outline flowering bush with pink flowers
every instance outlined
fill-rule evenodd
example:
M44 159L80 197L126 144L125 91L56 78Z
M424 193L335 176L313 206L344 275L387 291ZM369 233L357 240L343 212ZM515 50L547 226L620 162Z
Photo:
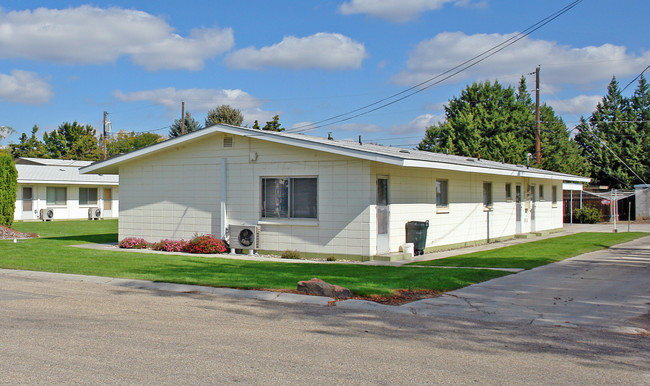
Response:
M188 241L182 240L173 240L165 239L151 245L151 249L156 251L177 252L181 252L185 251L186 247L187 247Z
M119 242L118 246L121 248L134 249L144 249L148 248L150 244L142 238L128 237Z
M208 254L219 253L223 253L227 251L227 248L224 242L213 235L207 234L208 235L196 236L190 241L187 244L184 251L191 253Z

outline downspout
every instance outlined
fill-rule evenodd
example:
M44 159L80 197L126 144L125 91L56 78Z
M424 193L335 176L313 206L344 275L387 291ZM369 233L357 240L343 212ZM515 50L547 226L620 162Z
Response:
M221 239L226 241L227 215L226 209L227 195L227 169L226 158L221 158L221 178L220 211L220 225Z

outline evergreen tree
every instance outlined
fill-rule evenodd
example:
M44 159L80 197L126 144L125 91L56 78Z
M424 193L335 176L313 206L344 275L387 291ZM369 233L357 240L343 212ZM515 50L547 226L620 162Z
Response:
M185 118L184 133L186 134L202 129L201 124L191 116L189 112L186 112ZM176 119L170 127L169 136L170 138L177 137L181 136L181 119Z
M29 138L26 133L23 133L19 140L19 144L10 144L11 154L14 158L22 157L35 158L41 158L46 157L44 144L36 137L36 133L37 133L39 129L37 125L34 125L32 129L32 133Z
M492 83L488 81L467 86L460 96L451 99L445 108L446 122L428 127L425 136L418 146L420 150L439 152L447 152L451 154L475 157L517 164L526 164L526 154L535 152L535 106L527 90L525 79L522 76L516 92L512 87L504 87L496 81ZM543 105L540 109L542 123L542 163L540 167L549 170L579 174L584 173L584 162L576 145L571 139L564 123L549 106Z
M15 208L17 185L17 170L11 156L6 153L0 152L0 225L11 227L13 222Z
M615 77L613 77L608 86L606 94L588 120L581 118L581 122L577 128L579 132L576 136L576 140L582 149L584 155L589 161L592 176L598 183L608 185L613 188L631 189L635 183L641 183L635 173L642 177L648 174L648 161L650 154L648 150L647 124L648 108L648 86L644 77L639 81L639 85L631 100L623 97Z
M72 123L64 122L54 131L49 134L45 132L43 139L47 158L55 158L79 160L89 160L93 161L101 158L102 151L99 147L95 129L90 125L79 125L76 121Z
M217 124L225 124L235 126L241 126L244 119L244 117L239 109L234 108L229 105L221 105L216 108L209 111L207 116L205 120L205 128Z
M267 121L265 126L261 128L263 129L261 130L272 131L281 132L285 130L281 125L279 122L279 115L275 115L271 121Z

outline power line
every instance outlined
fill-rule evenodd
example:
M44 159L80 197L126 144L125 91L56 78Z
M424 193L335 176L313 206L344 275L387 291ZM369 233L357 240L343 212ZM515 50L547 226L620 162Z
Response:
M629 86L643 75L644 72L650 68L650 65L648 65L642 72L626 85L621 91L621 93Z
M295 132L301 132L310 131L320 127L328 126L350 120L357 117L368 114L396 103L435 86L452 77L478 64L528 36L573 8L584 0L576 0L558 11L535 23L522 31L485 51L435 76L402 91L359 108L312 123L296 127L286 131ZM371 109L369 109L374 106L378 106Z

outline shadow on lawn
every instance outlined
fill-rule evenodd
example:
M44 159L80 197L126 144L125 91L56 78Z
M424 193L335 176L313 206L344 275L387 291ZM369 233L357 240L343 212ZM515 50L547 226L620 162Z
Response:
M84 235L58 236L50 236L40 237L43 239L61 241L68 241L70 242L65 244L82 243L92 243L99 244L116 243L118 240L118 233L106 233L104 234L90 234Z

